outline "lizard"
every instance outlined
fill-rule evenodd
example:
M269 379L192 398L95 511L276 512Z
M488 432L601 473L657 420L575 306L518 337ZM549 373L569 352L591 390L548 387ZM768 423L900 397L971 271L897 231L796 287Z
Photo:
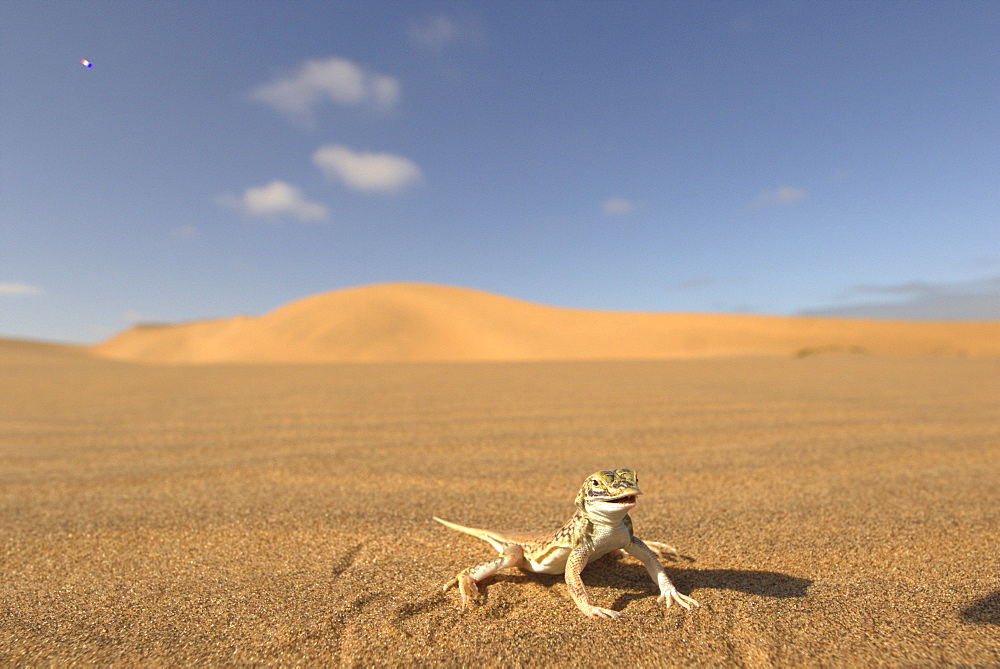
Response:
M644 542L633 534L633 523L628 513L637 505L637 497L642 494L636 473L631 469L600 470L587 478L576 497L576 512L560 529L549 535L514 535L459 525L434 516L435 520L450 528L471 535L489 543L499 552L498 556L465 569L444 585L445 592L455 584L459 587L462 610L469 608L479 592L477 584L503 569L516 567L538 573L554 574L565 573L565 580L572 599L584 615L595 618L619 618L621 612L592 605L581 578L581 572L587 564L613 551L622 551L641 561L650 577L657 585L660 593L658 599L668 607L675 602L685 609L700 605L696 600L678 592L667 576L657 557L657 552L677 553L676 549L658 542Z

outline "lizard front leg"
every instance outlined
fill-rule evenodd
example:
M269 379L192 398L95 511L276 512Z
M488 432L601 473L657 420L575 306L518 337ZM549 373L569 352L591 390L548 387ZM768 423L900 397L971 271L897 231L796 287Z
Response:
M518 566L523 564L523 550L520 545L511 543L505 546L503 553L496 557L464 570L444 585L443 591L447 591L452 585L458 585L461 596L460 607L467 610L478 593L477 583L482 581L505 568Z
M565 579L570 595L580 610L588 617L613 619L621 617L622 613L590 604L588 594L581 579L581 572L586 565L591 552L588 546L581 544L572 550L567 560L565 572Z
M684 608L689 609L693 606L700 606L698 602L692 598L678 592L667 576L665 571L652 550L641 540L637 537L633 536L630 544L625 547L625 551L643 563L650 577L657 585L660 591L658 601L664 601L668 608L675 601Z

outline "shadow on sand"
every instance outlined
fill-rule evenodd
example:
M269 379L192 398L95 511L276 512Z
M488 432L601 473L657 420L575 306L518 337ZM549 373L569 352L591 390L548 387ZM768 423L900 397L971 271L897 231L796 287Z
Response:
M1000 590L991 593L975 601L969 606L961 611L961 618L967 621L980 624L985 624L1000 625Z
M667 567L668 576L680 592L697 598L697 590L710 589L719 589L732 590L765 597L780 598L799 598L807 596L807 590L813 581L806 579L775 572L742 570L712 569L701 570L692 568L674 569ZM627 592L619 596L611 608L621 610L628 602L649 596L649 592L643 593ZM629 564L623 568L639 572L633 576L640 580L647 579L644 567ZM593 581L599 582L603 579L596 574ZM650 583L650 589L655 590L655 586ZM611 574L607 573L606 578L612 578ZM621 570L623 564L616 567Z
M695 569L673 570L667 570L678 589L727 589L761 596L779 598L797 598L807 596L807 589L814 581L771 571L761 571L718 569L703 570Z
M674 568L667 566L666 570L671 580L681 593L689 595L698 589L719 589L732 590L765 597L780 598L805 598L812 580L775 572L746 570ZM629 602L649 597L655 593L655 586L649 579L644 568L640 565L613 559L603 567L590 568L584 572L584 583L589 586L608 587L622 587L622 577L626 575L633 583L643 583L642 592L632 591L621 593L610 608L621 611ZM563 575L537 574L518 571L501 574L493 577L498 581L532 579L548 588L565 581ZM488 597L488 585L482 595ZM697 599L697 592L693 596Z
M732 590L765 597L780 598L805 598L812 580L769 571L717 569L673 568L666 566L668 576L681 593L697 598L695 590L716 589ZM629 574L631 581L646 584L650 592L627 592L618 597L612 608L619 610L632 600L647 597L655 588L641 565L613 560L604 568L591 569L584 572L584 582L597 586L620 586L621 573ZM553 582L563 577L559 576Z

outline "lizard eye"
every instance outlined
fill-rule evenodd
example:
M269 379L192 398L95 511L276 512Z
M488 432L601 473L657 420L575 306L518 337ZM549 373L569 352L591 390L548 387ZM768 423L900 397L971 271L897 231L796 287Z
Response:
M595 478L590 480L590 484L595 487L600 485L600 481L599 480Z

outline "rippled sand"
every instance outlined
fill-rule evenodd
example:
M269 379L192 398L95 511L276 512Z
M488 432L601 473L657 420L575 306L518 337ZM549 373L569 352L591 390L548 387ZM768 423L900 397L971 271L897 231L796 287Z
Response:
M603 665L923 665L1000 663L1000 588L997 555L1000 532L1000 363L996 358L890 357L846 353L646 362L606 362L225 366L145 366L96 359L55 347L0 342L0 664L248 664L512 663ZM633 514L638 536L670 543L695 560L667 564L673 582L704 605L699 610L662 609L640 564L605 558L583 572L594 603L625 612L619 621L586 620L573 606L561 577L508 572L485 585L482 606L462 614L456 592L441 593L441 585L459 570L490 555L488 545L433 523L432 514L469 525L521 530L555 529L570 515L577 487L594 469L636 468L645 493Z

